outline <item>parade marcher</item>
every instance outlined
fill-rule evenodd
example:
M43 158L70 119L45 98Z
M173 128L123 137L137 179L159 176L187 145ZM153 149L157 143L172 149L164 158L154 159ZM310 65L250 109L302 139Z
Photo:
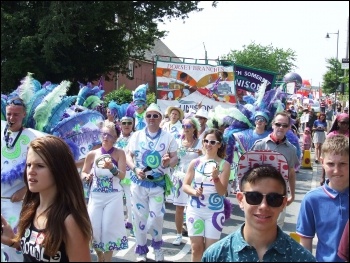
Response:
M173 193L173 203L176 207L175 216L175 223L177 234L177 238L173 241L172 245L180 245L182 241L182 233L185 216L184 211L187 204L188 198L188 194L184 193L182 187L184 178L188 168L190 161L197 157L202 155L202 142L198 140L198 131L200 127L198 120L195 117L183 119L182 123L182 128L183 130L181 136L177 139L178 147L178 155L179 161L176 167L174 168L173 177L174 192Z
M135 120L135 131L140 130L146 127L147 123L145 119L145 111L147 107L146 92L148 88L148 84L142 84L137 87L132 93L133 93L133 102L135 110L134 116L133 116Z
M293 202L295 198L295 186L296 182L295 173L295 168L299 162L296 151L296 147L290 143L286 136L287 131L289 130L291 125L291 121L290 117L287 113L283 112L277 112L272 122L272 126L273 130L267 137L261 140L256 141L251 150L269 150L276 151L282 154L286 157L288 163L289 169L289 178L288 182L290 191L287 201L287 206ZM283 227L286 213L286 208L284 208L280 215L278 219L278 224L281 228Z
M169 106L166 111L167 112L168 112L169 117L169 121L164 123L162 127L163 130L168 132L172 134L176 140L180 135L182 131L182 121L184 117L184 113L180 107Z
M131 182L130 175L131 171L130 167L126 166L126 172L125 177L121 182L121 184L122 188L123 186L126 211L126 215L125 224L126 229L130 229L130 232L131 236L134 236L132 225L132 217L131 198L131 194L130 190ZM132 135L134 131L134 119L131 117L125 116L120 119L121 129L121 133L117 140L116 144L115 145L119 148L125 150L128 144L128 142Z
M312 128L313 134L313 141L315 148L315 163L319 163L320 156L321 152L321 149L322 145L326 138L326 134L327 126L326 117L325 113L320 113L317 120L315 120Z
M118 222L124 222L123 197L124 192L120 182L125 178L126 168L126 161L124 149L115 148L114 145L121 133L120 128L117 124L107 123L101 130L100 137L102 144L101 148L91 151L87 154L81 174L83 180L92 181L91 186L88 205L88 210L93 229L93 236L92 245L97 254L99 262L111 262L113 251L124 249L128 248L128 241L125 228L118 227Z
M320 160L325 171L327 179L324 185L312 190L305 194L302 200L297 221L296 232L300 237L300 244L312 252L313 240L316 234L318 240L316 248L316 258L318 262L339 262L343 261L337 254L340 240L346 224L349 218L349 138L343 135L336 135L328 137L322 146Z
M158 104L153 103L146 109L145 116L147 124L146 128L135 132L130 139L126 151L127 165L132 169L131 178L132 209L133 215L133 227L135 234L136 241L135 252L137 255L136 262L145 262L147 259L147 254L149 250L147 243L147 232L151 233L152 237L152 245L155 255L155 261L164 261L164 256L162 248L162 237L163 223L165 211L165 197L169 194L172 186L169 175L171 167L175 167L178 162L177 153L178 146L173 136L169 133L162 130L159 126L163 116ZM149 219L149 224L146 223Z
M205 251L201 262L270 262L274 261L279 262L316 262L313 255L285 233L277 226L277 219L279 214L287 204L287 189L285 181L280 171L281 167L276 160L274 165L260 163L260 165L251 167L248 158L244 158L244 166L248 169L240 180L240 190L236 196L240 207L244 212L245 221L239 229L211 246ZM259 152L259 156L264 155ZM256 160L265 160L262 158ZM242 173L238 170L238 174Z
M195 114L195 116L198 120L200 124L200 130L198 132L198 136L199 140L202 140L204 135L204 132L208 130L209 128L207 124L208 118L208 113L204 108L200 108Z
M24 262L79 262L92 262L89 247L92 235L92 229L84 199L83 190L78 172L76 168L72 152L67 144L61 139L55 136L49 135L32 140L29 145L27 155L23 181L28 189L25 194L19 222L16 235L9 224L1 215L2 230L1 235L1 242L23 253Z
M225 145L223 141L223 134L217 129L209 129L204 133L203 144L203 156L197 158L191 161L184 179L183 189L190 197L188 201L186 215L186 220L188 232L191 242L191 261L196 262L200 261L205 250L211 245L219 240L222 232L224 219L225 219L224 202L230 175L230 164L224 159L225 155Z

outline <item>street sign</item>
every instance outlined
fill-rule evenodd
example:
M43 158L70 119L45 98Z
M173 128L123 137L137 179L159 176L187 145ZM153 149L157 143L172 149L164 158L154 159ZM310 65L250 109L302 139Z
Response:
M349 58L342 58L342 62L341 69L349 69Z

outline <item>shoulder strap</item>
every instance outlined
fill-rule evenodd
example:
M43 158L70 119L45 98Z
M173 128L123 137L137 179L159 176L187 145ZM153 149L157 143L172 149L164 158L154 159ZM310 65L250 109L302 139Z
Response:
M223 166L225 161L226 160L222 159L219 165L219 171L221 172L223 170Z

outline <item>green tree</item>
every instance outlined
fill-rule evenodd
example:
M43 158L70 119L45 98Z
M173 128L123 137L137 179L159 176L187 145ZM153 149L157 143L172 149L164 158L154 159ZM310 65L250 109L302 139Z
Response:
M284 75L294 70L296 66L294 63L296 60L296 56L295 51L289 49L285 50L278 48L273 47L271 44L267 46L263 46L259 44L255 44L255 42L251 42L248 46L243 45L243 50L231 50L228 54L223 56L221 59L230 60L237 64L274 72L278 73L277 80L281 80Z
M9 92L18 86L22 78L29 72L34 73L34 77L42 82L47 81L58 83L63 80L70 80L73 84L78 81L87 83L99 79L102 74L108 77L118 73L128 73L127 62L131 57L136 60L144 58L145 51L150 49L154 44L155 39L163 37L167 32L158 29L158 23L162 23L164 19L181 19L185 21L191 11L199 12L203 9L198 7L199 1L1 1L1 85L2 91ZM217 3L213 1L212 6L215 7Z
M346 75L344 78L344 70L341 69L341 63L335 58L329 58L331 59L326 59L327 65L327 71L323 76L322 92L326 94L330 94L335 93L336 89L339 95L340 90L339 88L342 84L345 85L345 93L348 94L349 92L349 79L348 70Z

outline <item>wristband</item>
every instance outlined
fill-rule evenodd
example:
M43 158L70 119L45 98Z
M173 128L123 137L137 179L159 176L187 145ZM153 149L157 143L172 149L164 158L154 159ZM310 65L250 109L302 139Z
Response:
M217 177L213 179L213 182L216 183L219 181L219 178Z
M117 167L114 165L112 169L110 169L110 171L113 175L117 175L119 171Z

